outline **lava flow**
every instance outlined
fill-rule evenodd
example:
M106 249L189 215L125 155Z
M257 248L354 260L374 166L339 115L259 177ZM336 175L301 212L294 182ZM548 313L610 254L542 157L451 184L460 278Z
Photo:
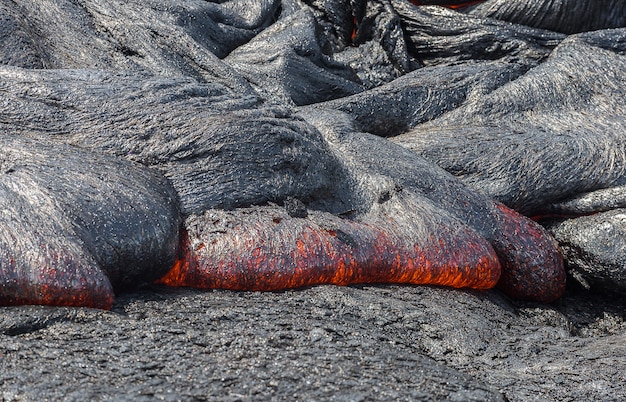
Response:
M497 236L491 241L502 263L502 276L497 286L511 297L518 299L531 300L543 302L551 302L561 297L565 289L566 277L562 255L556 242L543 227L531 220L522 216L513 210L501 204L495 204L500 213L496 215L493 224L498 227Z
M31 267L20 266L15 259L6 259L0 268L0 275L4 281L0 298L0 306L8 306L28 304L35 304L61 306L75 306L110 309L114 300L114 293L110 282L106 275L94 264L89 264L89 261L77 261L74 256L66 252L58 253L51 251L51 247L46 247L46 252L42 252L38 261Z
M194 229L183 242L184 256L160 282L167 285L238 290L268 291L322 284L343 285L369 283L394 283L440 285L461 288L488 289L495 286L500 276L500 264L495 252L488 242L468 228L442 228L435 239L432 235L423 240L412 234L398 222L386 216L386 222L368 223L345 220L323 213L311 218L293 218L269 207L260 211L223 213L219 218L203 219L202 228L194 224Z

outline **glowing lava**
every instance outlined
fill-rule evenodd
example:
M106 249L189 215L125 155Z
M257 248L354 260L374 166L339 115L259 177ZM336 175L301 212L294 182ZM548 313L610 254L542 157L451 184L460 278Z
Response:
M230 228L225 231L210 228L211 223L190 235L183 243L184 256L160 282L172 286L268 291L322 284L395 283L440 285L461 288L487 289L495 286L500 276L500 264L495 252L489 243L468 228L442 229L437 238L419 239L400 227L400 223L387 216L387 221L374 224L345 220L323 213L307 218L293 218L277 210L263 209L241 213L231 212L215 224Z

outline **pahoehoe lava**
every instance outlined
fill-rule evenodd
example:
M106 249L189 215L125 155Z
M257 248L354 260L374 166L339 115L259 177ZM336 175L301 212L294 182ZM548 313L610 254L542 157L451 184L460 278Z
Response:
M481 2L435 2L455 9L416 5L400 0L307 2L289 1L248 2L162 1L133 2L51 0L43 3L20 0L0 7L0 195L2 202L0 249L0 304L50 304L110 308L115 293L157 280L168 285L243 290L276 290L320 284L405 283L488 289L497 286L511 297L548 302L558 299L565 289L565 271L559 246L546 229L521 214L549 214L584 193L624 186L624 46L623 10L603 6L595 9L593 21L580 29L600 31L567 36L582 17L579 12L545 20L535 11L524 17L492 0ZM550 1L511 2L533 4L533 10L544 10ZM607 201L587 212L612 209Z

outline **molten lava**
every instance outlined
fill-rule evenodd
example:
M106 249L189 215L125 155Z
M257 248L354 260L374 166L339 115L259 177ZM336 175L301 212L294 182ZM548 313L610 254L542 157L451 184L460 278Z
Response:
M422 243L407 241L405 234L391 218L386 224L376 225L346 220L331 216L318 219L282 217L278 220L267 213L242 217L226 232L207 230L189 236L183 245L183 256L160 282L172 286L187 286L197 288L268 291L322 284L398 283L439 285L460 288L488 289L495 286L500 276L500 264L492 246L473 232L456 229L454 234L442 230L440 237Z
M343 219L327 213L314 212L306 218L295 218L275 207L257 207L232 211L212 211L213 215L194 218L181 242L181 256L174 266L159 282L166 285L237 290L270 291L324 284L394 283L447 286L457 288L489 289L496 285L511 297L546 302L558 299L565 289L565 274L562 257L555 242L542 227L503 205L495 205L487 218L494 233L480 234L460 223L454 227L443 223L433 228L426 222L416 223L382 213L361 221Z
M61 306L75 306L110 309L114 300L114 293L110 282L106 275L94 265L88 265L81 261L76 261L72 255L53 252L49 247L46 253L42 253L46 258L40 258L35 267L20 266L13 257L0 267L0 274L5 280L2 289L0 300L0 306L35 304Z

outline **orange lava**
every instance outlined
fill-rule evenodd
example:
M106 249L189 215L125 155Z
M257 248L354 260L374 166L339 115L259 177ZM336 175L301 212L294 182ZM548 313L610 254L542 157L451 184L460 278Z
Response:
M187 240L183 246L184 255L159 282L166 285L239 290L272 291L321 284L341 285L371 283L391 283L439 285L460 288L488 289L495 286L500 276L500 264L494 251L488 243L479 236L462 232L460 237L433 239L424 245L412 244L394 233L393 226L382 228L358 222L337 219L339 225L329 228L307 219L293 218L274 220L269 218L265 221L242 222L227 233L209 239L202 236Z
M50 251L45 259L41 258L36 266L29 266L23 262L18 263L13 257L0 267L0 274L5 280L0 299L0 306L27 305L43 305L88 307L108 310L112 307L114 299L114 293L109 280L103 272L95 265L86 265L73 259L71 255L60 255Z

